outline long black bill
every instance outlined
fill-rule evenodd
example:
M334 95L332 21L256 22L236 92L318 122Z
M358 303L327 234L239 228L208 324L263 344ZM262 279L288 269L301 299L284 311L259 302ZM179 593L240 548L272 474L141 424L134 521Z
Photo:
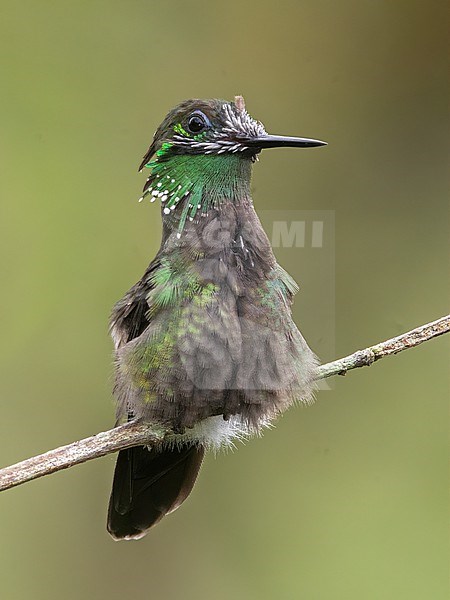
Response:
M306 138L271 135L265 135L254 138L248 138L244 141L246 146L262 149L281 147L294 147L309 148L327 145L327 142L314 139Z

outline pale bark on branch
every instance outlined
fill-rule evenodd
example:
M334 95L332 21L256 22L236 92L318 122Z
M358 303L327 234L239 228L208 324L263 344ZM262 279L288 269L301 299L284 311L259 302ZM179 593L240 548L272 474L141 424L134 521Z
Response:
M0 492L32 480L123 449L139 445L151 445L161 441L169 431L159 426L133 421L115 428L55 449L7 467L0 469ZM401 335L387 340L337 360L320 366L317 373L317 380L337 375L344 375L350 370L364 366L369 366L380 359L413 347L450 331L450 314L435 321L426 324Z

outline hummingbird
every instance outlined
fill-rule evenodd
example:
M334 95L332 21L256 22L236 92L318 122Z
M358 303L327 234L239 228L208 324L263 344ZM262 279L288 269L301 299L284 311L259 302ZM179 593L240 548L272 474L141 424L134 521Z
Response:
M206 450L216 450L262 431L295 402L311 403L318 361L292 319L291 306L298 285L277 262L267 236L254 209L250 188L252 166L263 149L281 147L313 148L327 143L310 138L269 135L262 124L247 113L242 96L236 96L234 101L189 99L172 108L158 128L138 170L150 169L141 198L161 203L162 231L161 247L141 278L113 308L109 325L115 349L115 376L114 395L117 402L117 425L133 420L161 425L171 431L159 445L150 447L141 446L119 451L108 510L107 529L114 539L140 539L166 515L177 509L191 493Z

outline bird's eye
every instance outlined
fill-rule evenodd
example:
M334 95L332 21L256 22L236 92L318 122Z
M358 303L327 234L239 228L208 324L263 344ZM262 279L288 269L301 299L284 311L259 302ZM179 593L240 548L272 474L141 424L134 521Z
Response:
M197 111L191 115L188 120L187 126L189 131L194 134L197 134L201 132L210 127L210 123L207 117L200 111Z

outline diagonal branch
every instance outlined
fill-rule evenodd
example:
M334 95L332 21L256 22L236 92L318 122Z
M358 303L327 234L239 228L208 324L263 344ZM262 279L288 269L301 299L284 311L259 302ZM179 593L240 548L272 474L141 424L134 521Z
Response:
M365 366L369 366L379 359L389 356L414 347L424 342L432 339L450 331L450 314L435 321L423 325L401 335L387 340L354 353L348 356L326 364L319 367L317 379L321 379L336 375L344 375L350 370Z
M152 445L162 440L168 431L160 426L150 425L133 421L126 424L36 456L0 470L0 492L32 480L123 449L138 445ZM435 321L426 324L403 334L319 367L317 375L317 380L337 375L344 375L350 370L364 366L369 366L379 359L416 346L450 331L450 314Z

